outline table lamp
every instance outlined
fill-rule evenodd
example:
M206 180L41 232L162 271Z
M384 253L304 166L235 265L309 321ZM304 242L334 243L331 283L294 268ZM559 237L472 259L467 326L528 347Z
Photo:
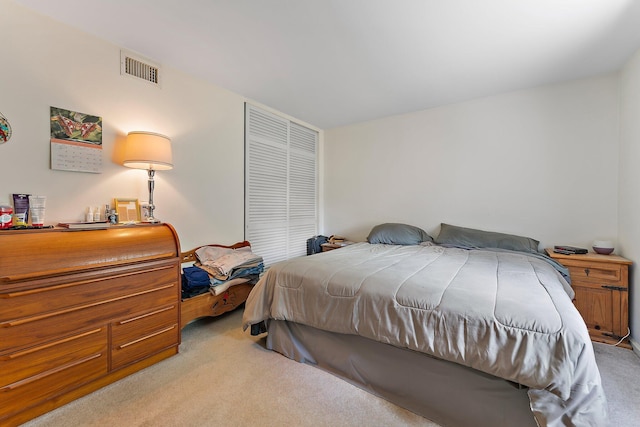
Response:
M154 212L155 206L153 201L154 177L156 170L169 170L173 168L172 159L171 143L169 138L163 135L150 132L135 131L128 133L125 146L123 165L127 167L139 169L144 169L148 171L149 207L149 215L145 222L160 222L154 216Z

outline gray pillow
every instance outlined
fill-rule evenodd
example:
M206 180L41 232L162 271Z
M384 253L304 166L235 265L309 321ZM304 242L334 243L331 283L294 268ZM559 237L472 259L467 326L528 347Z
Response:
M501 233L484 231L475 229L460 227L442 223L440 233L434 242L438 244L476 248L495 248L511 250L532 253L539 253L538 249L539 241L526 237Z
M396 223L386 223L374 226L367 238L367 242L374 244L414 245L416 245L426 241L433 241L433 238L423 230L417 227L409 225Z

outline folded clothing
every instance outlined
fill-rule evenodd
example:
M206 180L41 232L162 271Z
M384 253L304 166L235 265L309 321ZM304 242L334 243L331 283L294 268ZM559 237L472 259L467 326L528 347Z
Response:
M210 285L210 278L208 272L196 266L192 266L183 268L182 281L182 289L192 289L206 287Z
M216 286L211 286L209 290L212 294L217 296L221 294L227 290L232 286L241 284L249 282L250 278L246 277L238 278L229 280L223 283Z
M210 288L205 287L201 288L197 288L190 290L181 289L181 299L183 300L191 298L200 295L208 293L210 290Z
M197 262L192 266L183 268L182 281L182 298L184 299L210 292L214 295L219 295L226 291L229 287L246 282L256 283L264 269L263 258L254 254L249 246L234 249L211 246L204 246L195 251Z
M210 274L211 279L210 281L212 286L217 286L226 282L233 279L240 277L249 277L253 279L255 277L257 283L257 279L264 270L264 266L262 262L261 262L256 265L243 266L233 269L227 277L222 279L217 276ZM208 266L202 266L203 270L209 271Z
M234 277L238 277L238 274L233 274L240 269L259 267L263 262L262 258L252 252L249 246L236 249L225 248L210 246L205 246L198 249L195 253L198 260L198 266L202 268L215 278L223 281Z

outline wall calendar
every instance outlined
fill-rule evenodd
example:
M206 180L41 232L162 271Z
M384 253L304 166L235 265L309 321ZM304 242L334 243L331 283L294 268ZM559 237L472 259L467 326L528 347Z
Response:
M97 116L67 110L51 106L51 169L59 170L96 173L102 173L102 118Z

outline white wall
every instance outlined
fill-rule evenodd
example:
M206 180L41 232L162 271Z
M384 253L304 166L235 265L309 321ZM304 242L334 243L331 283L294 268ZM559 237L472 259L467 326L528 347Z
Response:
M638 269L637 264L640 260L640 170L638 166L640 162L640 51L638 51L625 66L621 74L621 128L619 214L619 234L620 248L625 256L633 260L635 264L631 268L630 311L630 320L634 347L640 355L640 290L638 290Z
M244 98L164 66L161 89L120 74L120 47L100 40L35 13L7 0L0 0L0 39L2 43L2 65L0 69L0 111L10 120L14 135L8 143L0 145L0 204L10 202L11 193L43 194L48 197L46 222L51 224L69 220L80 220L88 205L104 205L117 196L148 200L146 171L127 169L112 161L115 145L120 145L127 132L135 130L152 131L168 135L173 141L174 170L157 172L155 190L156 217L173 225L177 229L183 250L206 243L233 243L244 239ZM49 169L50 144L49 107L54 106L99 116L103 118L103 172L99 174L58 171Z
M622 145L619 157L618 76L613 75L502 95L331 130L321 137L321 203L325 213L323 232L363 240L372 226L389 220L419 225L435 236L440 222L527 235L542 241L543 246L559 243L586 246L596 237L619 241L619 252L632 259L640 259L640 227L636 219L640 210L640 174L634 164L639 157L640 113L640 53L622 72ZM114 197L147 198L146 173L122 167L111 161L115 147L130 130L145 130L168 134L173 140L174 170L157 172L155 197L157 217L176 226L184 249L209 242L230 243L243 239L244 97L165 67L162 89L119 75L119 47L50 20L7 0L0 0L0 38L3 42L3 61L0 71L0 110L13 125L13 138L0 146L0 203L8 202L12 192L48 195L47 223L80 219L86 206L109 203ZM54 106L103 116L104 169L101 174L54 171L49 168L49 106ZM633 330L640 332L639 299L631 290ZM618 156L620 160L620 199L618 195Z
M402 222L420 226L436 237L441 222L482 229L520 234L540 240L543 245L570 244L588 247L594 238L617 240L618 178L618 75L602 77L505 94L329 130L325 130L325 231L329 234L343 234L354 240L364 240L373 225L385 222Z

